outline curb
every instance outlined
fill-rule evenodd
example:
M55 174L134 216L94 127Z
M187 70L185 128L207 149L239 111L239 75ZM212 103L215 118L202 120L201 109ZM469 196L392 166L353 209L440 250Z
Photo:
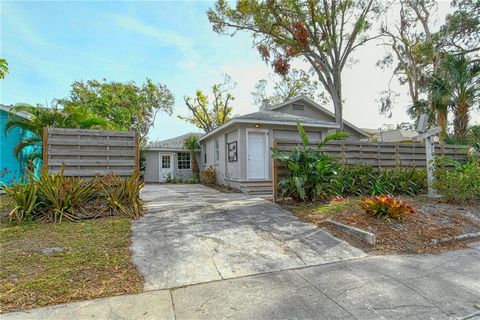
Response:
M376 239L375 234L369 232L364 230L343 224L329 219L328 219L324 221L324 222L334 226L339 229L359 239L360 240L372 245L375 245L376 241Z

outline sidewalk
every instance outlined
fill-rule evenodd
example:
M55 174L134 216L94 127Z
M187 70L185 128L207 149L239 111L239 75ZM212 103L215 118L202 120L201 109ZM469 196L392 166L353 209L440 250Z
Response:
M8 314L0 316L2 320L23 319L215 319L377 319L480 319L480 242L467 249L430 255L405 255L377 256L319 266L301 268L217 281L168 290L151 291L136 295L114 297Z

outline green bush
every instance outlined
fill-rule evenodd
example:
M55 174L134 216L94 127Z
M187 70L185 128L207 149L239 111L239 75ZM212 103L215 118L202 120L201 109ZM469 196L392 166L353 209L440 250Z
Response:
M217 179L217 177L215 169L211 166L209 166L200 173L200 182L205 185L210 186L214 186L218 184Z
M30 176L28 181L16 183L9 187L3 187L7 194L12 197L15 206L9 215L11 221L21 222L31 220L44 220L50 222L60 222L65 219L76 220L101 216L107 213L111 215L123 215L135 219L139 218L143 213L143 203L140 198L140 192L144 184L136 174L128 178L123 178L112 175L96 178L86 182L79 178L65 176L63 168L58 174L49 174L44 170L38 179ZM107 210L103 209L105 206L101 206L98 201L106 203ZM85 211L95 211L96 212L85 215Z
M474 161L462 164L450 159L450 160L444 158L437 161L436 166L434 188L449 201L458 203L462 202L480 202L480 162ZM445 167L446 162L453 165L453 167Z
M131 177L127 178L119 177L112 174L100 179L101 197L105 199L109 208L112 213L126 216L137 220L143 213L144 207L140 195L141 189L143 188L144 184L138 175L133 174Z
M339 169L337 174L331 181L333 193L340 196L346 196L379 195L383 194L396 195L404 194L409 195L415 195L426 190L426 174L425 170L421 170L410 167L398 167L390 170L374 171L372 166L364 165L342 165Z
M376 196L370 196L366 197L361 200L360 205L367 213L372 215L379 219L400 219L412 214L414 211L412 207L405 202L390 195L380 195Z
M14 201L15 205L9 214L10 221L14 221L34 220L34 214L42 211L41 207L42 205L41 198L40 198L37 185L34 183L24 183L21 181L17 183L13 183L10 187L5 186L3 189Z
M319 197L325 197L331 195L331 181L336 174L338 169L338 165L334 159L325 154L321 153L321 147L333 139L342 139L349 136L344 133L336 133L329 135L318 145L316 149L309 147L309 139L302 126L299 124L296 124L303 144L301 147L295 147L292 151L284 152L272 149L272 158L281 161L287 170L287 178L280 181L279 186L282 196L290 197L295 200L305 202L314 200Z
M85 183L82 179L74 177L64 177L64 168L57 174L48 174L44 169L42 172L38 180L30 182L32 184L36 184L39 192L44 199L44 202L46 206L43 216L43 218L49 221L60 222L65 218L72 220L77 220L75 209L91 200L95 191L93 183Z

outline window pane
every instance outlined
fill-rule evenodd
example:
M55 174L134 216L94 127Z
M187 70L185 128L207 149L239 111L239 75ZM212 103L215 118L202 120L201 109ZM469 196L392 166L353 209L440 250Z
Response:
M177 163L178 169L190 169L190 153L178 153L177 159Z
M166 155L163 155L162 158L162 168L167 169L171 168L170 167L170 156Z
M215 162L218 162L219 160L219 143L218 139L215 139Z

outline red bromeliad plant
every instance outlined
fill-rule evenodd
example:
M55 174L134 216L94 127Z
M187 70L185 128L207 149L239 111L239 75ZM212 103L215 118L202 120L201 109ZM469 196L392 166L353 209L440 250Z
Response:
M390 195L381 195L377 196L372 196L363 198L360 203L361 207L369 214L373 215L379 219L388 219L392 218L396 219L400 219L412 214L414 211L413 207L408 204L404 201Z

